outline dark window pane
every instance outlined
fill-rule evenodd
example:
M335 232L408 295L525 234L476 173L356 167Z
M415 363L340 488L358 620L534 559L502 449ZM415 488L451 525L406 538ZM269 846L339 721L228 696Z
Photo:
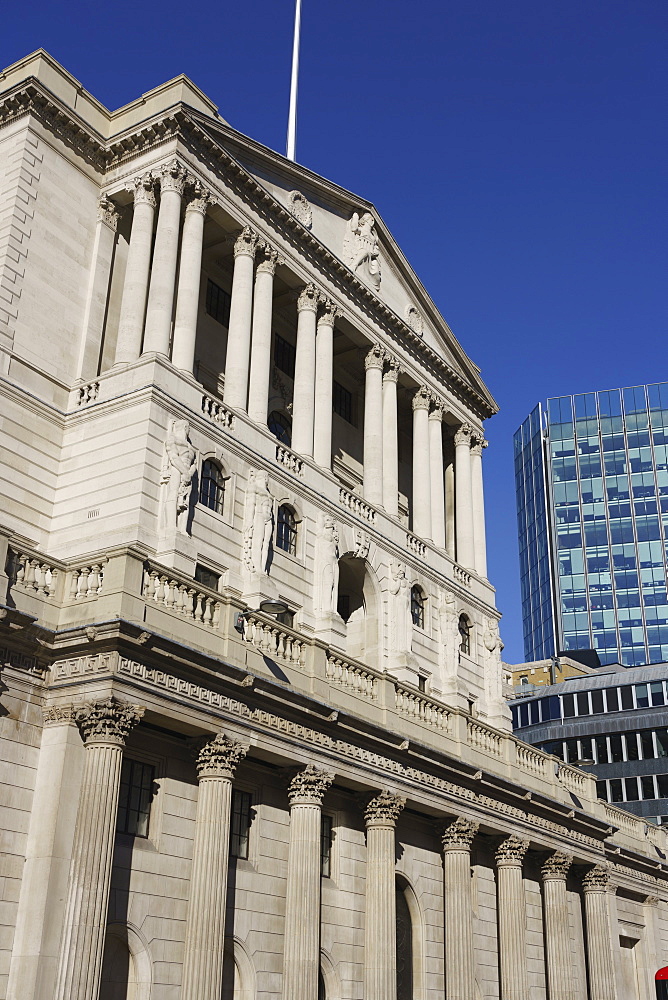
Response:
M664 705L665 701L664 700L663 684L660 680L659 682L654 682L649 685L650 690L651 706L659 706Z
M623 761L622 744L621 734L615 734L610 736L610 744L611 762L618 762Z
M295 369L296 347L276 333L274 341L274 364L283 372L294 380Z
M649 707L649 697L647 684L635 685L636 703L638 708L644 708Z
M332 836L332 828L333 824L332 817L323 814L321 821L321 876L326 877L331 877L331 858Z
M641 781L642 799L652 799L656 798L656 792L654 780L654 776L644 776L640 779Z
M224 498L224 479L220 467L213 460L205 460L202 466L200 485L199 503L218 513L223 514Z
M603 691L599 689L600 690L592 690L591 692L592 714L600 714L604 712L603 697Z
M196 564L195 571L195 581L213 590L219 590L220 575L199 564Z
M654 750L653 738L651 730L646 730L640 733L642 754L643 759L653 759L655 755Z
M637 778L633 777L624 779L626 797L626 801L637 801L639 797L638 788L638 783Z
M632 687L629 685L620 688L622 707L623 710L629 710L634 708L633 699Z
M425 620L425 597L421 588L417 585L412 587L411 592L411 616L414 625L424 630Z
M524 704L520 706L520 727L523 727L529 725L529 708L528 704Z
M248 858L250 824L251 820L251 805L252 801L250 793L234 789L232 797L231 820L230 854L235 857L244 859Z
M660 729L656 731L656 739L659 757L664 757L668 756L668 729Z
M466 615L462 614L459 619L458 628L460 639L460 651L466 655L470 655L470 624Z
M610 797L609 801L617 803L623 801L622 787L622 783L621 779L613 779L609 781Z
M352 393L336 381L333 381L333 412L336 413L348 422L354 424L353 420Z
M668 798L668 774L660 774L656 776L658 789L658 798Z
M292 555L296 555L297 545L297 522L294 510L287 505L281 505L278 510L276 530L276 546Z
M282 413L278 411L272 411L267 420L267 425L272 434L282 443L289 447L291 446L291 433L292 425L290 419Z
M627 759L630 760L639 760L639 755L637 733L629 733L625 735Z
M598 780L596 783L596 793L598 798L607 801L607 784L605 780Z
M576 697L577 701L578 716L581 716L590 714L589 709L589 692L578 692Z
M573 694L562 695L563 717L566 718L575 717L574 698Z
M620 706L619 701L619 689L615 688L611 688L606 691L607 707L607 712L612 712L619 711Z
M596 759L598 763L608 763L609 761L607 742L606 737L600 735L595 737Z
M207 285L206 302L206 311L212 318L227 328L229 325L229 320L231 299L230 294L208 279Z
M122 764L121 779L119 795L119 805L117 817L117 831L144 838L148 836L150 805L153 792L154 767L124 756Z
M566 763L575 763L580 757L578 742L576 739L569 739L565 741L566 757Z

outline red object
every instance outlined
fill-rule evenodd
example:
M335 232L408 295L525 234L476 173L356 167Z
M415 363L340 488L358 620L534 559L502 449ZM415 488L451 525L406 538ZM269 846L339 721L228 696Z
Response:
M655 976L655 980L660 981L668 980L668 965L658 971Z

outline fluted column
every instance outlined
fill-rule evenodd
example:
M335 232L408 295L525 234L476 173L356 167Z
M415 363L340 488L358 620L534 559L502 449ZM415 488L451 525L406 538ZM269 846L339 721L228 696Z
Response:
M609 909L610 873L606 867L598 865L588 871L583 878L583 884L589 978L590 1000L617 1000L617 995Z
M134 201L132 227L127 257L115 355L115 365L127 364L136 361L140 355L148 289L154 217L156 202L153 176L148 173L134 181Z
M326 469L331 469L332 447L333 365L333 331L336 318L340 313L328 298L322 304L322 310L317 320L316 347L315 394L314 425L314 459L319 466Z
M475 975L471 886L471 846L478 829L478 824L460 817L447 826L443 834L444 870L445 948L445 960L446 1000L475 1000Z
M248 401L248 412L251 419L266 426L268 411L268 396L271 360L273 285L276 267L280 262L278 252L264 245L261 249L262 258L256 268L252 320L252 344L250 358L250 371Z
M566 878L572 863L572 856L556 852L543 863L541 871L543 886L544 910L544 928L548 986L548 995L551 1000L575 1000L570 953L568 904L566 886Z
M56 1000L97 1000L103 955L123 749L127 735L142 717L144 710L140 706L124 704L111 697L106 701L90 703L76 713L75 718L85 744L85 765L78 809L60 956L60 961L55 996Z
M443 402L435 399L433 409L429 414L428 421L430 464L431 525L431 536L435 545L441 548L445 548L445 488L443 454L442 424L443 416Z
M475 572L482 577L487 577L486 542L483 480L482 457L483 449L487 447L488 442L480 435L474 435L471 447L471 475L474 551Z
M172 354L172 362L175 367L193 375L200 287L204 225L207 209L210 202L210 195L198 182L191 192L186 208L183 226Z
M382 504L388 515L396 518L398 514L398 434L397 389L399 366L396 361L389 359L387 369L383 375L382 394L383 452L383 495Z
M111 199L104 195L99 199L97 220L85 307L76 377L84 381L94 378L97 374L105 320L109 287L119 215L117 207Z
M431 539L431 476L428 416L431 400L428 392L423 386L415 395L412 402L413 412L413 452L412 475L413 492L412 505L412 530L418 536L424 539Z
M187 920L181 997L185 1000L220 1000L222 989L224 934L226 905L232 786L232 779L237 765L247 752L247 747L220 732L200 750L196 763L199 783L194 846Z
M143 353L156 353L168 356L169 350L179 241L181 202L185 179L185 171L175 159L161 169L160 189L161 193L148 299Z
M384 355L382 350L378 345L374 345L365 357L364 445L363 466L363 485L364 497L368 502L377 506L383 506L383 376Z
M319 297L318 291L314 285L307 285L298 297L298 313L293 404L292 448L298 453L309 457L313 457L315 403L316 325L316 315Z
M475 569L474 535L472 497L471 466L471 444L472 428L467 424L463 424L457 431L454 438L455 450L455 506L456 528L456 560L460 565L469 569Z
M364 979L364 1000L396 1000L396 912L395 879L395 824L405 804L405 799L388 791L383 791L369 801L365 811L367 838L365 936Z
M450 461L446 466L445 471L445 520L446 542L446 550L449 556L454 560L456 556L455 501L455 487L454 462Z
M257 236L250 227L245 227L236 240L234 246L234 264L225 368L225 376L223 398L225 403L238 409L245 410L247 401L251 332L254 262L257 245Z
M283 1000L304 1000L308 997L317 998L320 963L321 888L321 806L324 795L335 776L319 769L313 765L309 765L295 776L289 785L290 819L290 833L284 942Z
M523 860L530 842L511 835L502 842L496 851L499 935L498 942L498 951L500 959L501 987L500 996L505 1000L529 1000L529 989L527 973L526 906L522 867Z

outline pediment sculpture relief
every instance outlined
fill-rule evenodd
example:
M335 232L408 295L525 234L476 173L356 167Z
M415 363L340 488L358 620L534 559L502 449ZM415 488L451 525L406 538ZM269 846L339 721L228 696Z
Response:
M356 211L348 222L343 244L343 259L359 277L372 287L376 291L380 288L381 276L380 254L378 237L375 231L375 220L372 214L367 212L360 216Z
M418 309L413 304L408 304L405 311L405 319L407 324L413 332L422 337L424 333L424 323L422 315Z
M288 195L288 207L291 214L306 228L310 230L312 226L312 212L310 204L304 195L299 190L293 190Z

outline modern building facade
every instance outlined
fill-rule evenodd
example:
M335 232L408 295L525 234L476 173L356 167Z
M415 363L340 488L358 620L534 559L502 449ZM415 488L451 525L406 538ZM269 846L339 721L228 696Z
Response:
M514 738L503 694L499 616L486 572L482 474L483 426L497 405L371 204L234 131L193 83L181 76L111 113L44 52L37 52L0 75L0 199L1 587L0 796L1 875L0 996L3 1000L424 1000L650 998L668 941L668 841L664 830L596 798L595 778Z
M630 666L668 661L667 539L668 535L668 382L549 399L546 408L539 404L516 432L514 442L525 660L538 660L558 654L594 649L603 664L618 662Z
M585 676L568 678L557 684L525 694L526 687L515 688L515 696L511 702L514 730L522 739L570 764L581 763L597 777L597 795L605 801L618 804L639 816L661 824L668 823L668 664L629 669L620 666L616 669L602 668Z

